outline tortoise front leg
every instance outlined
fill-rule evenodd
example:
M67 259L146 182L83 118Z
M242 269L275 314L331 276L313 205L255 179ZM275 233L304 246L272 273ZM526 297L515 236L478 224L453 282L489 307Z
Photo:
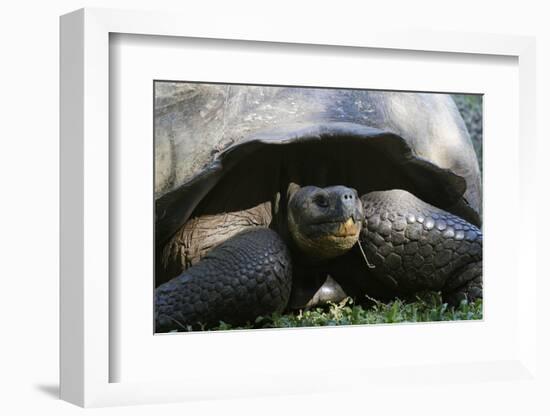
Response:
M185 271L180 275L161 285L155 291L155 320L156 332L167 332L173 330L195 328L201 325L205 326L217 325L221 321L237 325L252 321L259 316L281 311L286 307L290 294L292 279L290 255L284 243L277 233L267 228L257 228L236 235L215 248L194 266Z
M396 292L407 294L422 290L434 290L441 291L445 301L456 306L463 298L469 301L482 297L482 233L477 227L454 215L423 202L407 191L399 190L372 192L361 197L365 212L365 222L360 238L362 246L368 258L376 267L369 271L382 283Z

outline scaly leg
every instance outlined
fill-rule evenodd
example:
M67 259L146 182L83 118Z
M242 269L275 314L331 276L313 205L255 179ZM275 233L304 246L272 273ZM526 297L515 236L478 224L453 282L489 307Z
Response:
M362 246L367 256L376 266L371 272L379 282L399 293L412 293L422 290L437 290L442 292L445 300L454 305L458 304L462 299L472 300L482 297L482 233L477 227L454 215L424 202L408 192L401 190L392 190L368 193L361 198L365 212L365 222L360 238Z
M221 321L237 325L252 321L258 316L282 311L286 307L290 294L292 279L290 255L284 243L277 233L267 228L257 228L237 234L214 249L195 265L178 276L159 286L155 292L155 320L156 332L164 332L191 327L216 325Z

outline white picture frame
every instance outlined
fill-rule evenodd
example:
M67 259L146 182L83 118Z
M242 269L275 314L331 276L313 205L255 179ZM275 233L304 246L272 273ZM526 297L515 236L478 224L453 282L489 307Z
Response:
M349 369L321 371L306 381L284 369L279 373L264 374L264 379L248 381L241 379L223 388L224 379L217 383L195 377L176 381L112 382L111 365L118 358L110 346L110 311L113 307L109 279L112 263L110 256L110 172L113 168L109 153L109 124L110 74L109 70L110 34L123 34L180 38L223 39L228 41L275 42L279 44L322 45L345 48L423 51L445 54L491 55L514 57L518 60L519 106L519 178L518 203L520 212L536 212L536 200L533 195L535 122L535 43L533 38L503 35L386 31L374 29L349 30L328 36L322 28L313 25L306 31L290 27L282 31L278 25L227 22L220 18L208 26L200 19L190 20L176 14L98 9L83 9L61 17L61 318L61 398L83 407L168 402L217 397L247 397L256 395L314 393L344 390L379 383L386 384L397 378L409 383L445 382L442 372L452 372L454 379L468 380L466 374L481 372L483 376L467 381L473 383L501 379L519 383L526 380L537 380L536 347L536 321L522 318L536 315L536 284L535 253L527 251L528 243L536 240L534 227L524 227L517 249L518 264L522 267L523 278L517 292L517 320L521 322L516 335L518 345L507 359L466 363L442 362L438 364L420 362L406 371L412 378L407 378L399 368L368 366L350 374ZM313 382L325 376L331 383ZM519 215L520 221L527 221L527 216Z

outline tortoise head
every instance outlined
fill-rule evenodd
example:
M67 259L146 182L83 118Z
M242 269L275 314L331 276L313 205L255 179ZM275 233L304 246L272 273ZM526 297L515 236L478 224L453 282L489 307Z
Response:
M289 188L287 216L288 228L291 237L298 249L312 259L321 260L333 258L345 253L353 247L358 240L364 215L362 205L356 190L343 186L332 186L323 188L314 186L306 186L301 188L297 185L291 184Z

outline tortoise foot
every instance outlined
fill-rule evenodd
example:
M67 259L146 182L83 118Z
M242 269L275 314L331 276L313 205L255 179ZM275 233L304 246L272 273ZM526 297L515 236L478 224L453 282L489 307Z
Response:
M265 228L257 228L237 235L229 239L211 251L197 264L176 277L158 287L155 292L155 320L156 332L166 332L176 330L191 330L199 327L204 328L217 325L221 321L235 325L253 322L256 317L282 311L286 307L290 294L292 279L290 256L285 245L276 232Z
M443 292L443 300L452 306L458 306L461 302L465 300L469 303L482 298L483 293L482 276L482 262L471 263L459 272L458 276L451 280L453 284L451 290L448 286ZM458 287L455 286L461 282L466 282Z

